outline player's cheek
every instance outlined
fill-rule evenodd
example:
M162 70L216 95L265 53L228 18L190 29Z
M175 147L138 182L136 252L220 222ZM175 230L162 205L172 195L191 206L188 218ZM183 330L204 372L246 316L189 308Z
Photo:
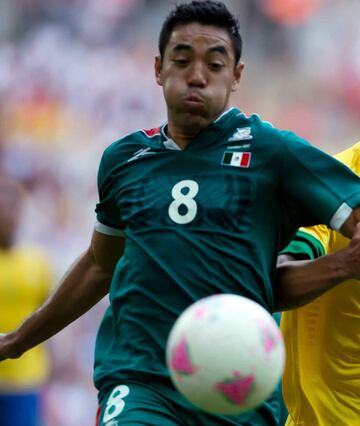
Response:
M167 80L167 82L164 86L164 97L165 95L166 102L172 105L177 104L179 104L183 96L182 96L184 92L183 85L178 80L176 77L172 77Z

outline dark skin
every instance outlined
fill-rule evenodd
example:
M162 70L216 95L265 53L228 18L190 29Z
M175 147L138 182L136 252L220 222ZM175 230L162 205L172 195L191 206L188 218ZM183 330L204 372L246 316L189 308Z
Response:
M230 94L238 88L244 64L235 64L235 54L229 36L225 29L193 23L175 28L166 47L163 58L155 57L156 81L162 86L167 105L168 119L168 136L172 138L183 150L199 132L205 128L228 108ZM110 236L94 231L89 248L77 259L63 278L55 291L43 305L25 320L19 328L5 335L0 335L0 360L17 357L27 350L56 334L87 311L108 293L113 272L117 262L124 252L125 241L123 237ZM356 224L360 219L360 209L356 209L343 227L344 234L352 235ZM360 259L360 244L357 252Z
M275 297L275 311L282 311L296 308L305 305L329 290L347 280L352 279L360 279L360 222L356 226L355 231L348 247L335 253L324 256L314 260L303 260L301 257L296 259L289 255L282 255L278 257L277 272L277 283L274 287Z
M13 245L14 241L14 237L18 226L20 213L21 203L21 195L18 189L10 184L8 185L0 184L0 248L6 250L10 249Z

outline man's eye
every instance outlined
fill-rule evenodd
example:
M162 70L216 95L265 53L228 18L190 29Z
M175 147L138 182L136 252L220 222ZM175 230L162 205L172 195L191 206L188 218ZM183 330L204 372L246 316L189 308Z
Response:
M189 61L186 59L174 59L173 62L178 65L183 66L187 65Z
M219 63L212 62L214 63L210 63L210 67L214 70L220 70L223 66L223 64Z

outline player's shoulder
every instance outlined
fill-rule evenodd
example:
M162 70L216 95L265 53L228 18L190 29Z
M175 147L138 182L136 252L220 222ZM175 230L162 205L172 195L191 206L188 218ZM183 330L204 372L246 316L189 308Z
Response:
M342 162L352 169L352 170L358 174L360 174L360 141L359 141L349 148L335 155L335 158Z
M244 112L240 112L240 114L238 114L239 120L240 120L244 123L248 123L250 127L251 126L257 129L267 131L272 131L277 130L275 126L270 121L266 120L263 119L258 113L254 113L250 115L248 115Z
M263 119L258 113L254 113L250 115L240 112L237 116L238 121L238 125L247 126L251 128L253 132L257 132L258 136L264 135L265 136L270 136L274 138L282 139L291 138L299 138L296 134L290 131L281 129L277 127L270 121Z
M240 112L237 117L237 126L243 128L248 128L251 135L259 144L263 143L268 149L277 150L282 150L282 149L292 145L309 145L308 141L299 136L295 133L289 130L285 130L277 127L271 122L262 118L259 114L255 113L250 115Z
M126 149L130 147L141 145L146 146L153 145L154 142L159 142L161 138L161 127L155 127L157 128L145 129L139 129L123 136L116 140L108 146L105 150L106 153L115 153L122 150Z
M110 164L113 163L118 163L123 160L127 159L138 150L149 148L149 147L154 148L160 146L162 133L161 126L149 129L139 129L130 133L126 134L113 142L105 148L102 158L102 161Z
M264 120L259 114L255 113L249 115L242 111L237 109L238 108L233 108L229 115L231 116L233 123L238 126L247 126L254 130L267 131L271 131L276 130L275 126L269 121Z

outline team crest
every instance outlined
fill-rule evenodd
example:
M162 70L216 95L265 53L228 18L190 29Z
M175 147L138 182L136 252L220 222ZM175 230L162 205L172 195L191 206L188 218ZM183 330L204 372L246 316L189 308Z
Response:
M251 134L251 128L249 127L246 127L242 128L237 128L236 132L233 134L234 135L227 140L230 142L235 141L248 140L253 139L253 136Z

